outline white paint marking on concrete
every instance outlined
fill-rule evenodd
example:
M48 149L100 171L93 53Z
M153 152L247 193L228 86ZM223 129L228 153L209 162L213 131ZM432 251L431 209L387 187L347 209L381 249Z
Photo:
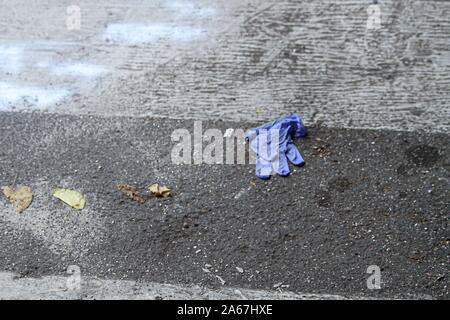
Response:
M134 23L120 23L116 24L109 24L103 34L103 40L108 42L129 44L132 45L144 44L154 42L162 39L182 42L185 41L191 41L201 37L205 34L205 30L187 26L175 26L167 24L153 24L149 25Z
M37 68L46 69L48 68L50 64L49 61L40 61L36 63L35 66Z
M15 83L0 82L0 111L8 111L15 107L18 109L31 106L38 108L46 107L60 101L70 93L64 89L48 89L43 87L25 86Z
M22 61L23 52L23 48L16 46L0 45L0 71L7 73L16 74L21 70L23 66Z
M51 68L51 73L60 76L70 76L88 78L96 78L103 75L107 73L107 69L102 66L88 63L78 62L73 63L67 63L60 65Z
M39 278L21 278L16 274L8 272L0 272L0 299L19 299L23 300L38 299L93 299L97 300L106 299L147 299L151 300L158 299L172 300L176 299L201 300L239 300L243 299L258 300L334 300L357 299L369 299L365 297L345 297L340 295L324 294L301 294L285 291L286 292L229 288L223 288L215 290L194 285L188 286L154 283L150 282L146 283L124 280L103 280L91 277L81 277L81 282L75 290L70 276L46 276Z

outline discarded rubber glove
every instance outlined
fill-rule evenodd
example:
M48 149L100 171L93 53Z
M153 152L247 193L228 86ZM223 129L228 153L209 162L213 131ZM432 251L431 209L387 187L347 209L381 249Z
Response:
M307 136L307 131L300 116L296 114L284 116L255 128L248 130L244 138L250 142L251 149L256 153L256 175L262 179L268 179L273 171L282 176L287 176L290 172L288 164L288 159L295 165L299 166L305 164L304 160L299 151L293 142L293 138L302 137Z

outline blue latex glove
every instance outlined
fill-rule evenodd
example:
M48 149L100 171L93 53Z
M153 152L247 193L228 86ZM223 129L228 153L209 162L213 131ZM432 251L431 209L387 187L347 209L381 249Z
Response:
M307 136L307 131L302 120L297 114L284 116L255 128L248 130L244 138L250 142L250 147L256 154L256 175L262 179L268 179L273 171L282 176L287 176L290 172L288 164L288 159L295 165L302 165L305 163L299 151L293 142L293 138Z

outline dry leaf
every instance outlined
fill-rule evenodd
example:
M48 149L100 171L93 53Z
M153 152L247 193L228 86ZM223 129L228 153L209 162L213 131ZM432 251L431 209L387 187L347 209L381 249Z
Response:
M332 151L328 150L327 146L321 145L317 146L313 146L313 155L316 155L322 158L325 157L330 156Z
M22 212L29 207L32 201L33 197L32 189L27 186L20 186L16 188L8 186L0 188L6 197L13 205L18 213Z
M167 188L169 187L158 185L160 184L157 183L150 185L148 188L151 193L158 197L166 197L170 196L171 189Z
M145 199L141 196L139 192L135 186L133 186L126 184L118 184L116 187L130 198L142 204L145 203Z
M73 208L81 210L85 207L85 200L83 195L79 192L75 190L66 189L60 188L56 188L53 193L53 196L61 200Z

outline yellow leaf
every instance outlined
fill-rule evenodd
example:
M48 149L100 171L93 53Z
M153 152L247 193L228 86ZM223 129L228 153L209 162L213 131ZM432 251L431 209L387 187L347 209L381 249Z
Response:
M158 197L166 197L170 196L171 189L167 188L169 187L158 185L160 184L157 183L150 185L148 188L151 193Z
M75 190L66 189L60 188L56 188L53 193L53 196L61 200L65 203L74 208L80 210L84 208L85 206L85 200L83 195L79 192Z
M13 205L18 213L22 212L29 207L32 201L33 197L32 189L27 186L20 186L16 188L8 186L0 188L6 197Z

